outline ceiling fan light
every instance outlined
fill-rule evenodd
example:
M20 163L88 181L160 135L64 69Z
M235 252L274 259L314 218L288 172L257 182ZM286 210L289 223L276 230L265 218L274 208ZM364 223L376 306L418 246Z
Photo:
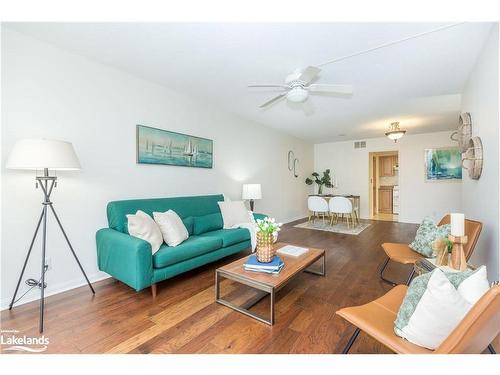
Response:
M393 122L392 124L391 122L389 129L385 134L387 137L395 142L402 137L403 137L406 132L405 130L401 130L399 124L399 122Z
M287 94L287 99L293 102L297 103L302 102L306 100L308 96L308 91L300 87L295 87L290 90Z

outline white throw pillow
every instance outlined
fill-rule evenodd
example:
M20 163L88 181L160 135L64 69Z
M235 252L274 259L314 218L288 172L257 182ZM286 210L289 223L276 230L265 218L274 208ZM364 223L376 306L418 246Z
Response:
M252 223L246 207L243 201L224 201L222 202L218 202L222 216L223 220L223 228L228 229L240 224L247 223Z
M174 247L186 240L189 236L188 232L184 224L176 212L169 210L166 212L153 212L153 216L161 231L164 240L168 246Z
M441 270L436 269L429 280L427 287L419 302L409 320L407 325L400 330L401 336L414 344L431 349L436 349L460 322L473 305L462 297Z
M130 235L144 240L150 243L152 250L152 254L156 253L159 249L163 242L163 237L159 227L151 217L146 213L140 210L139 210L134 214L130 214L126 215L128 223L128 231Z
M489 289L489 283L487 277L487 271L485 266L481 266L481 267L463 281L458 287L458 293L467 301L471 304L475 304Z

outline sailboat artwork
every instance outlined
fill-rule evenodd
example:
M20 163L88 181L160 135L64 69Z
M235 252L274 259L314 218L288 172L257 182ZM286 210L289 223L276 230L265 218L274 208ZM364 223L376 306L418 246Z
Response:
M141 125L137 125L137 163L142 164L156 164L180 166L206 168L213 168L213 141L208 139L188 135L150 127Z

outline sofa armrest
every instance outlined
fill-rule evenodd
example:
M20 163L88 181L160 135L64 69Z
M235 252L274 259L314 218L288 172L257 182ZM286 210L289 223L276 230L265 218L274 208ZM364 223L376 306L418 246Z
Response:
M255 219L255 220L260 219L262 220L266 218L267 216L268 218L268 215L257 213L253 213L253 215Z
M109 274L138 291L151 285L153 276L153 266L151 245L146 241L112 229L107 228L97 231L96 237L98 264L99 269Z

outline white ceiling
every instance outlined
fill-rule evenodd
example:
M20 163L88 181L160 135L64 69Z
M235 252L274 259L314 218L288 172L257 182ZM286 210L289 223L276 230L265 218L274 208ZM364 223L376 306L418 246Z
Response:
M456 127L460 105L460 94L491 27L490 23L471 23L463 24L322 67L318 83L353 84L354 96L347 98L315 95L308 99L314 107L314 113L306 116L301 105L282 101L264 110L258 109L259 105L274 96L276 92L246 88L248 83L282 83L287 74L298 68L320 64L329 60L437 28L447 23L279 23L257 24L253 23L227 24L205 23L192 24L170 23L13 23L8 27L104 63L109 64L182 93L200 98L224 110L316 143L338 140L358 139L381 136L390 122L397 121L411 134L447 130Z

